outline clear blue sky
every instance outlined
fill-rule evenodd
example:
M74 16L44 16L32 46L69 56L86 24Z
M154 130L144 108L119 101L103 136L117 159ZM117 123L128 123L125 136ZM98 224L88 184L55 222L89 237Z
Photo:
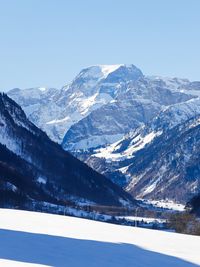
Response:
M145 74L150 75L156 74L164 76L173 76L186 77L192 80L200 80L200 0L0 0L0 90L6 90L16 87L24 88L38 86L45 86L60 87L72 80L77 73L83 68L95 64L107 64L132 63L139 67Z

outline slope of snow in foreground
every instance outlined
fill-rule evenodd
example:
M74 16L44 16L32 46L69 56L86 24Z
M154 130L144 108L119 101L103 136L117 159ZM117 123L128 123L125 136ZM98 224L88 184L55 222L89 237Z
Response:
M61 266L78 267L82 266L107 267L134 267L169 267L190 267L199 266L200 262L200 256L199 252L200 244L200 237L178 234L167 232L115 225L71 217L56 215L15 210L0 209L0 266Z

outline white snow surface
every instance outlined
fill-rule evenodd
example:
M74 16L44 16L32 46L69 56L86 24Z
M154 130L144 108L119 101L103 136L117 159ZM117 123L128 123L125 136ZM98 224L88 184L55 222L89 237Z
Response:
M177 203L171 200L155 200L141 199L137 199L142 201L146 204L149 204L154 206L155 207L166 209L169 209L175 211L184 211L185 209L185 205L181 204L182 203Z
M155 137L160 135L162 133L160 131L156 132L152 132L143 137L139 135L136 136L131 142L127 149L119 153L114 152L119 148L120 143L126 138L126 136L120 140L110 145L100 149L97 149L96 151L97 153L93 155L98 158L104 158L108 161L120 161L126 159L128 159L134 157L134 153L144 148L147 144L152 142L152 141Z
M77 76L80 76L84 78L91 77L95 78L98 81L102 79L105 79L108 75L116 70L120 67L124 65L125 64L116 64L112 65L95 65L91 66L86 69L85 69Z
M117 64L115 65L100 65L102 73L104 74L104 77L106 77L111 73L118 69L118 68L122 66L122 64Z
M145 217L131 216L119 216L119 218L123 219L123 218L129 221L133 222L137 221L142 222L142 221L148 223L152 223L156 222L161 223L166 223L166 219L154 218Z
M116 225L89 220L71 217L24 211L4 209L0 209L0 266L61 266L78 267L82 266L95 267L120 267L124 266L129 267L159 267L163 266L178 267L191 267L200 266L200 257L199 253L200 241L200 237L146 229Z

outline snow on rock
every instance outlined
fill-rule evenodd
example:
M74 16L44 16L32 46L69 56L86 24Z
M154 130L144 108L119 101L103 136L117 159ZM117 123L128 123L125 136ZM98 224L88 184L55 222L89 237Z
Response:
M174 78L169 77L155 76L148 76L149 79L153 81L157 81L163 83L164 83L164 85L172 90L178 90L184 86L188 86L190 83L191 82L187 79L182 78L178 78L174 77Z
M2 186L2 188L8 190L15 192L18 191L18 188L13 184L9 182L5 182L5 184L3 181Z
M105 147L106 148L96 149L95 152L98 152L93 155L94 156L98 158L104 158L108 161L111 160L113 161L118 160L123 158L123 156L119 153L113 153L116 149L121 140L119 141L118 141L110 145Z
M85 100L82 104L82 108L83 110L81 112L82 115L86 114L88 112L89 108L95 104L96 99L98 95L98 93L95 93L95 94L91 96L86 99Z
M121 139L123 136L123 134L115 134L111 135L95 136L92 136L84 140L82 140L78 142L73 144L70 148L73 150L77 150L81 149L82 150L86 150L90 148L97 147L101 145L103 145L115 142L117 140ZM63 146L65 149L64 143Z
M120 64L118 65L100 65L102 73L104 74L104 78L105 77L109 76L107 75L113 72L119 68L121 65L122 67L122 63L120 66Z
M45 180L47 179L41 176L40 176L37 178L37 182L41 184L46 184L47 181Z
M197 119L197 120L192 123L189 127L190 129L195 127L199 125L200 125L200 118Z
M9 137L7 129L1 129L4 127L1 127L0 138L0 144L1 144L5 145L8 149L12 151L18 155L22 154L21 153L21 149L17 141L14 140Z
M0 266L61 266L80 267L84 266L93 267L120 267L124 266L129 267L158 267L162 266L179 267L192 267L199 266L200 262L199 250L200 244L200 237L146 229L124 226L115 225L89 220L64 216L15 210L0 209Z
M152 132L148 134L142 138L139 137L141 136L138 136L134 139L133 139L131 143L132 147L131 145L125 152L126 157L128 158L132 156L133 154L134 153L139 150L145 147L145 145L151 142L156 136L160 135L160 132L156 133L154 132ZM133 142L134 144L133 146L132 144Z
M66 121L69 121L70 119L70 118L68 115L67 117L57 120L56 119L45 123L48 124L57 124L62 123Z
M114 161L118 161L131 158L134 157L134 153L140 150L145 147L145 145L151 142L155 137L160 135L162 133L160 132L156 132L158 133L152 132L143 137L139 135L132 139L128 148L121 153L120 152L118 153L116 152L119 147L119 144L123 142L126 138L126 137L104 148L97 150L96 149L97 153L92 156L94 156L98 158L104 158L109 161L110 160Z
M140 196L144 196L152 192L156 188L158 183L159 183L160 179L159 177L158 179L152 182L146 186L145 185L144 190L140 195Z
M49 89L44 87L39 87L38 89L43 92Z

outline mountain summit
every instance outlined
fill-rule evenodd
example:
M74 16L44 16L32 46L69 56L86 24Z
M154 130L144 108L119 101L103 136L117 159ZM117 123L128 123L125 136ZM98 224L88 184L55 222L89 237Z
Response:
M133 65L98 65L89 67L82 70L71 83L63 87L62 89L48 88L41 90L41 88L33 88L20 90L20 89L9 90L8 95L18 103L25 111L29 119L46 132L51 139L60 143L62 142L64 136L71 126L83 119L93 111L114 100L123 89L126 82L136 80L144 76L138 68Z

